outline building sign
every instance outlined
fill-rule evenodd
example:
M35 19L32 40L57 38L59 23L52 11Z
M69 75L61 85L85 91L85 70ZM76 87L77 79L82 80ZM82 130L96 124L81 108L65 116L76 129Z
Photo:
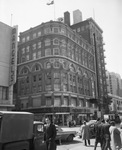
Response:
M17 42L18 30L18 26L14 26L12 29L12 35L11 44L12 42L11 46L10 61L10 72L9 81L9 85L11 85L15 84L16 80L16 76L17 64Z
M86 108L83 108L79 109L81 108L77 109L79 108L65 107L44 107L46 108L32 109L31 108L30 112L37 113L65 113L63 112L68 113L87 113L85 114L90 113L91 113L90 109Z

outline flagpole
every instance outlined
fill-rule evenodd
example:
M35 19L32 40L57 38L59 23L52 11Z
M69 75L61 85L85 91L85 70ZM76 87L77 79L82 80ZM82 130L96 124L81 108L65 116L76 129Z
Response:
M12 19L13 15L12 13L11 16L11 21L10 26L12 26L12 21L13 17Z

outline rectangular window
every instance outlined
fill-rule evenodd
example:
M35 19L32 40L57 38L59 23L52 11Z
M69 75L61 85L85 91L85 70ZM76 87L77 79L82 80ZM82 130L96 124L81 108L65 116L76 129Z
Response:
M41 51L38 51L37 56L37 58L41 58Z
M46 106L51 106L51 97L46 97Z
M33 34L33 39L36 38L36 33Z
M22 54L26 53L25 52L25 48L22 48Z
M25 41L25 37L23 38L22 39L22 43L26 42Z
M53 51L53 55L60 55L60 52L59 48L54 48Z
M36 82L36 75L34 75L33 78L33 82Z
M38 42L38 49L41 48L41 42Z
M36 58L36 53L33 53L32 59L35 60Z
M41 36L41 31L38 32L38 37Z
M68 98L64 98L64 105L67 106L68 106Z
M59 32L59 28L55 27L53 29L54 33L58 33Z
M30 46L27 46L26 48L26 52L29 52Z
M54 91L60 91L61 86L59 85L61 84L54 84Z
M26 59L28 62L29 58L29 55L26 55Z
M45 49L45 56L50 56L51 54L51 49L49 48L50 49Z
M33 50L36 50L36 44L33 44Z
M47 46L51 45L51 43L50 39L46 39L45 42L45 46Z
M30 39L30 37L28 35L26 39L27 39L28 42Z
M61 101L60 97L54 97L54 106L61 106Z

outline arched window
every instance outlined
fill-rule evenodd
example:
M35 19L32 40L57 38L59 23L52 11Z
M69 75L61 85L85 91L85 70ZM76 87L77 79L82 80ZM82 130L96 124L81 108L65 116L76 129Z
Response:
M46 69L47 69L51 68L51 64L52 63L48 62L46 64Z
M75 68L73 64L71 64L70 67L70 71L75 72Z
M60 66L60 65L59 61L55 61L54 64L54 68L59 68Z
M34 72L42 70L41 69L41 68L40 64L37 63L32 66L32 71Z

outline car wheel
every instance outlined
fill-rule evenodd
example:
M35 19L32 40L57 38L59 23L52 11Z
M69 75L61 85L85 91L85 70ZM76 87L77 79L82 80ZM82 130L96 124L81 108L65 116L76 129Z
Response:
M69 142L72 142L73 140L74 135L73 137L73 135L69 135L67 138L68 143Z

